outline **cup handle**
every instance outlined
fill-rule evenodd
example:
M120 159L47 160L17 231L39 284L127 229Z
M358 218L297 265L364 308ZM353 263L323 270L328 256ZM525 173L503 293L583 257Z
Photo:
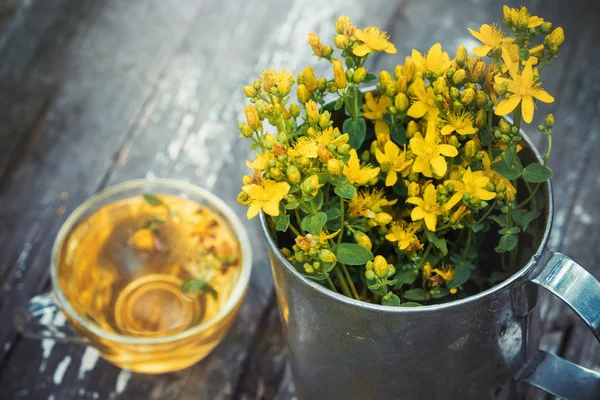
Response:
M24 336L33 339L52 339L59 342L76 343L87 343L88 339L78 334L72 326L67 321L66 317L57 304L54 295L50 292L31 298L27 304L17 311L14 320L16 329Z
M546 264L532 280L532 282L548 290L563 301L578 314L595 335L596 339L600 342L600 282L580 265L567 256L557 252L546 251L540 261ZM600 373L583 367L563 359L553 354L538 350L521 371L517 378L560 398L578 400L591 400L598 399L600 392Z

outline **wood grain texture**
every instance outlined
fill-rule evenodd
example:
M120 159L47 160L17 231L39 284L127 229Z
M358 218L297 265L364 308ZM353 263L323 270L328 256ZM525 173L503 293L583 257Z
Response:
M460 42L472 47L477 44L465 28L501 18L501 6L492 0L372 1L347 0L251 1L112 0L25 1L0 37L0 216L0 239L5 249L0 255L0 394L0 398L87 399L290 399L295 398L285 355L266 251L256 220L246 224L255 250L254 269L246 301L232 330L209 357L185 371L157 376L135 375L106 363L89 347L22 340L12 328L12 314L18 303L47 288L50 245L66 214L87 197L106 186L132 178L170 177L187 180L214 191L243 216L244 210L235 204L241 176L248 172L242 161L250 157L246 142L237 139L237 119L243 119L241 86L250 82L263 69L274 65L296 70L312 62L318 75L330 74L327 62L317 63L305 41L309 30L331 38L336 16L346 12L356 24L386 26L399 51L397 56L380 55L371 62L375 68L391 68L414 48L425 51L438 40L452 53ZM555 172L556 221L550 247L572 255L599 278L599 211L592 206L598 193L598 112L600 105L599 45L598 6L594 1L539 1L528 2L532 11L564 27L567 37L562 56L543 78L545 88L557 98L557 103L540 110L556 113L557 126L551 164ZM571 360L599 370L600 347L572 312L550 295L542 295L539 311L544 320L542 346ZM531 391L528 399L547 398L541 391ZM61 200L61 192L68 192L68 199Z

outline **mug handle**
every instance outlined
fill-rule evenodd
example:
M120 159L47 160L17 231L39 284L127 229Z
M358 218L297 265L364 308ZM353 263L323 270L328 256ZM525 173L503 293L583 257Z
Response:
M600 282L580 265L567 256L557 252L546 251L540 261L546 264L537 275L531 281L549 291L559 298L578 314L595 335L596 339L600 342ZM598 399L600 395L600 373L583 367L563 359L553 354L538 350L521 371L517 378L560 398L578 400L591 400Z
M52 293L48 292L31 298L26 305L16 312L14 319L16 329L25 337L38 340L45 339L50 339L66 343L88 343L88 339L78 334L72 326L68 322L64 313L60 310Z

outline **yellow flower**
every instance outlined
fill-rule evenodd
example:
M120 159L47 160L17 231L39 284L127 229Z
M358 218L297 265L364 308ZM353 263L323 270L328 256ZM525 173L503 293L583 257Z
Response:
M504 62L501 69L502 73L506 73L512 70L515 75L518 72L519 64L525 65L529 62L532 66L538 64L538 58L532 54L534 54L534 49L531 49L531 54L530 58L526 61L520 62L520 58L518 54L519 47L516 43L511 43L504 46L507 51L502 53L502 58ZM539 51L539 46L535 47L535 51ZM542 43L541 48L543 51L544 46Z
M255 171L265 171L268 167L269 161L274 160L274 153L268 152L263 154L259 153L256 154L256 158L254 162L246 161L247 166Z
M470 166L464 173L461 181L455 180L449 180L444 183L452 183L454 187L454 193L445 206L446 210L449 210L461 200L465 194L467 194L474 198L478 198L481 200L490 200L496 198L496 193L488 191L485 188L489 182L489 179L483 171L472 172Z
M338 89L343 89L345 88L347 84L346 79L346 74L344 70L343 65L341 60L333 60L332 62L334 74L334 79Z
M384 115L388 114L388 107L390 107L393 101L387 96L381 96L377 99L373 96L372 92L366 92L364 99L365 101L363 105L363 116L368 119L375 120L382 119Z
M266 213L272 216L279 216L279 204L284 197L284 196L288 194L290 187L287 182L276 182L272 180L263 180L261 185L253 184L242 187L242 190L250 197L251 201L247 213L247 218L252 219L258 214L261 209Z
M411 219L414 221L424 220L427 228L428 229L433 232L436 230L437 220L437 216L441 215L442 211L437 201L437 193L435 187L432 185L428 185L425 189L423 196L423 198L417 197L411 197L406 200L406 203L412 204L417 206L411 211Z
M400 172L404 178L407 176L409 172L408 168L413 162L413 160L406 160L406 149L401 152L399 147L391 141L388 141L384 147L384 153L378 147L376 150L376 159L380 164L383 171L387 173L385 184L387 186L392 186L398 181L397 173Z
M412 51L412 57L419 71L423 72L428 71L439 76L441 75L450 67L451 61L447 52L442 52L442 47L440 43L436 43L430 48L425 57L418 51L414 49Z
M252 105L247 105L245 106L244 107L244 113L247 119L248 125L254 129L254 130L258 129L260 125L260 121L258 113L256 106Z
M364 185L368 183L371 179L375 178L379 174L380 168L374 168L367 166L361 168L359 159L357 153L355 149L351 149L349 152L350 156L348 162L344 165L343 170L344 175L348 178L348 180L351 184L360 185Z
M439 109L435 103L435 93L431 87L426 88L424 81L420 78L417 78L411 86L416 100L407 111L407 115L413 118L419 118L426 116L429 125L435 125L439 113Z
M545 103L553 103L555 99L544 90L539 88L539 85L533 75L533 69L531 64L527 62L520 76L513 70L509 71L512 80L498 76L495 79L496 83L501 84L506 83L508 92L513 93L511 97L503 99L496 108L495 114L501 116L511 113L517 106L521 105L523 119L527 124L532 121L535 107L533 97Z
M335 237L339 234L340 230L338 230L330 234L326 234L326 232L322 230L321 229L319 236L319 241L322 245L323 244L327 243L327 240Z
M454 266L451 264L444 265L443 263L441 270L437 268L433 268L432 272L434 272L443 279L448 282L452 280L454 276L455 270Z
M357 29L355 30L354 34L358 40L363 43L353 49L354 55L361 57L366 55L374 51L378 52L383 51L390 54L396 54L396 47L389 41L389 36L378 28L373 26L361 30Z
M424 278L426 278L426 279L430 277L432 272L432 267L430 263L428 262L426 262L423 268L423 269L422 273Z
M385 196L385 192L381 189L374 189L370 191L364 190L358 191L353 199L351 199L349 203L348 214L351 218L358 218L360 217L375 218L377 214L381 212L384 207L396 204L397 200L388 200Z
M284 67L280 72L277 72L276 68L264 70L261 74L261 78L263 79L263 87L266 92L270 91L275 85L279 85L283 83L291 83L293 80L291 72L287 72Z
M459 135L467 135L476 133L477 129L473 127L473 117L469 112L464 112L460 114L450 113L447 119L447 124L442 128L441 133L444 135L448 135L456 131Z
M397 243L399 249L408 253L411 253L422 248L423 247L415 233L420 229L421 225L420 223L407 223L403 222L393 224L390 229L389 233L385 237L388 241Z
M516 8L511 8L505 5L503 7L504 18L509 20L513 25L517 26L520 19L527 21L527 28L534 28L539 26L543 24L544 20L537 16L530 16L528 9L524 6L517 10Z
M459 154L456 148L447 144L437 144L436 135L435 131L428 129L424 139L420 132L416 132L414 137L410 140L409 145L411 150L417 157L413 163L412 172L422 173L425 177L432 177L434 174L441 177L446 174L447 168L447 162L443 156L454 157Z
M318 157L318 151L319 145L316 139L304 136L302 136L296 141L292 147L288 152L289 155L293 157L299 157L304 156L308 158L313 159Z
M515 40L511 38L507 38L501 28L495 25L482 24L479 31L468 29L473 36L483 43L483 45L474 48L473 51L478 57L484 57L492 50L500 46L502 51L503 59L508 50L506 45L511 43Z
M308 38L308 42L312 49L315 55L319 57L323 57L324 55L324 47L325 47L322 43L318 35L314 33L309 33Z
M516 189L509 180L505 178L490 167L492 163L488 153L486 151L482 160L483 171L488 178L497 186L501 183L505 187L505 191L506 199L510 201L514 200L516 195Z

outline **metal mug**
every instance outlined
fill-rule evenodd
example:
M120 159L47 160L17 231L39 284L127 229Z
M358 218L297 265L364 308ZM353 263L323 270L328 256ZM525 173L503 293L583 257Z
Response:
M553 216L552 188L549 182L542 187L546 200L544 235L536 253L524 267L503 282L479 294L445 304L407 308L375 305L345 297L303 277L282 255L268 229L265 215L261 213L261 223L270 251L270 257L296 392L299 399L378 399L514 399L522 396L523 381L562 398L583 400L600 399L600 374L567 361L557 356L537 349L539 334L536 313L532 313L537 301L538 287L547 289L569 305L590 328L600 342L600 282L568 256L546 249ZM528 147L529 156L541 162L541 157L527 135L523 135Z

